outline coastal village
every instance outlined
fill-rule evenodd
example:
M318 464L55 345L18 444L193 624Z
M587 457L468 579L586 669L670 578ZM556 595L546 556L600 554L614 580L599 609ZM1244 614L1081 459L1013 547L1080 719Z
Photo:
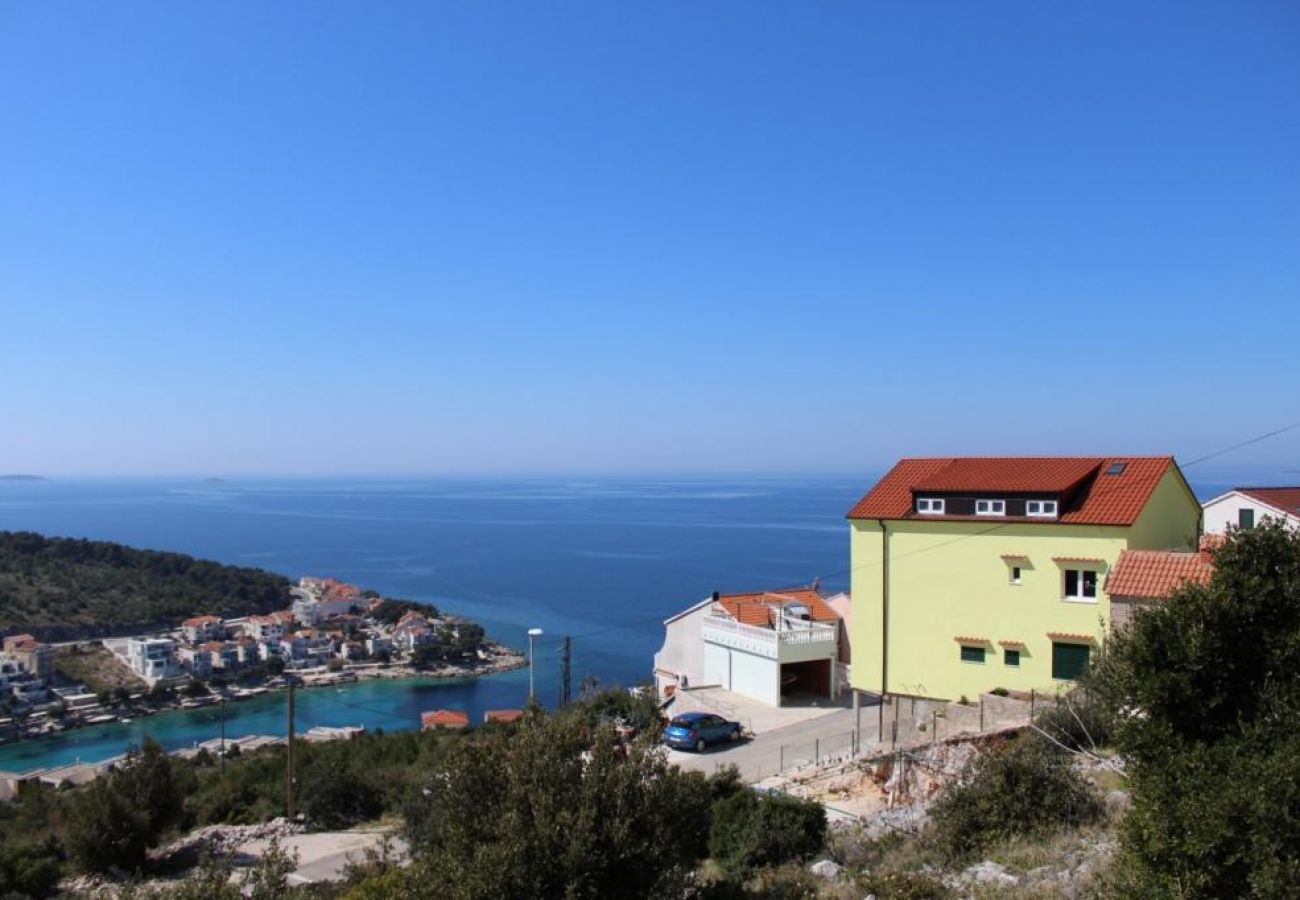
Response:
M832 822L880 833L917 828L950 774L978 754L983 741L1023 732L1043 708L1061 703L1109 637L1186 584L1208 584L1217 550L1229 534L1273 522L1300 530L1300 487L1238 487L1201 504L1172 456L904 458L847 510L850 557L849 591L825 591L819 582L742 592L715 592L664 620L664 644L653 660L651 694L663 720L734 729L716 754L669 741L668 760L680 769L710 772L726 762L756 788L822 804ZM136 699L166 691L183 708L251 697L287 683L320 684L425 671L440 675L481 674L526 664L522 657L486 640L479 628L415 603L390 600L333 578L302 577L288 610L228 619L199 613L162 632L106 642L116 663L148 686ZM51 648L26 634L6 637L2 668L7 706L31 736L60 727L122 718L95 693L51 683ZM1048 873L1032 884L987 861L954 877L954 889L985 883L1072 891L1077 872ZM118 759L48 771L0 774L0 796L15 796L25 781L77 785L112 771ZM247 753L283 740L275 735L247 735L179 750L179 755ZM465 709L436 709L420 715L422 730L459 731L476 726ZM300 736L310 742L354 738L362 729L317 727ZM488 711L483 724L510 725L525 713L512 709ZM1107 780L1110 763L1100 757L1087 761L1088 778ZM621 717L611 717L622 741L636 733ZM1088 847L1085 869L1108 850ZM288 822L281 835L291 839L303 826Z
M266 614L229 618L200 613L156 633L92 642L88 649L101 650L100 679L107 675L136 687L94 691L56 673L55 648L26 633L5 637L0 662L0 712L0 740L39 736L72 727L130 720L169 708L195 708L262 695L290 682L307 686L333 684L366 678L453 677L506 670L524 665L522 656L486 638L480 626L439 612L425 604L389 599L334 578L303 576L293 590L292 607ZM88 651L75 644L63 649L74 654Z

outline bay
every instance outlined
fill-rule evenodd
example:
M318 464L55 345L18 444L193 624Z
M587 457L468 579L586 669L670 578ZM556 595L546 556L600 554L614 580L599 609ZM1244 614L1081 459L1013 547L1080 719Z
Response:
M552 705L559 693L561 638L572 636L574 690L587 675L606 685L646 682L663 635L662 620L712 592L766 588L803 583L821 574L828 589L848 586L848 528L843 515L873 478L856 478L331 479L311 480L59 480L0 484L0 529L119 541L133 546L183 552L232 564L256 566L291 576L331 575L389 595L426 601L483 624L491 637L522 650L530 626L545 630L535 649L538 699ZM487 708L517 708L527 699L527 672L522 670L472 680L369 682L301 693L296 726L357 724L390 729L418 726L419 710L441 707L466 708L475 722ZM0 769L20 770L112 757L149 734L172 750L217 736L214 710L169 713L0 747ZM284 699L279 694L228 705L227 734L284 734Z

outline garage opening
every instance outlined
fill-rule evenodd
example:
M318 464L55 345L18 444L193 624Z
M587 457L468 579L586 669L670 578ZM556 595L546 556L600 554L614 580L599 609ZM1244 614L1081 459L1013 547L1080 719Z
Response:
M832 681L831 660L825 659L786 664L781 665L781 691L783 704L788 699L818 699L830 697Z

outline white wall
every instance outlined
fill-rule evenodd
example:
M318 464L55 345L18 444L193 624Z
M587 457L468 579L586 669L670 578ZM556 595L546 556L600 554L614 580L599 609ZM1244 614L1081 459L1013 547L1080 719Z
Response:
M724 688L774 706L780 706L779 664L775 660L711 643L704 643L704 671L707 682L719 684Z
M1229 525L1236 526L1239 520L1239 509L1251 509L1255 511L1255 524L1260 524L1264 517L1285 518L1293 527L1300 526L1300 519L1279 512L1245 495L1235 492L1230 492L1203 505L1205 533L1224 533Z
M679 684L679 680L676 676L685 675L690 687L713 683L717 683L706 678L702 634L702 622L709 614L712 601L706 601L691 608L665 625L665 642L655 656L654 663L656 685L662 697L666 686Z

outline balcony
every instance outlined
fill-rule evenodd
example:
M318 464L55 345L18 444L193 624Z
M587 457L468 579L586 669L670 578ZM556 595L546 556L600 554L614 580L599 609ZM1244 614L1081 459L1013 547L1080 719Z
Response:
M782 621L780 630L743 624L725 616L711 616L704 620L702 629L704 641L783 661L835 655L837 646L838 625L787 619Z

